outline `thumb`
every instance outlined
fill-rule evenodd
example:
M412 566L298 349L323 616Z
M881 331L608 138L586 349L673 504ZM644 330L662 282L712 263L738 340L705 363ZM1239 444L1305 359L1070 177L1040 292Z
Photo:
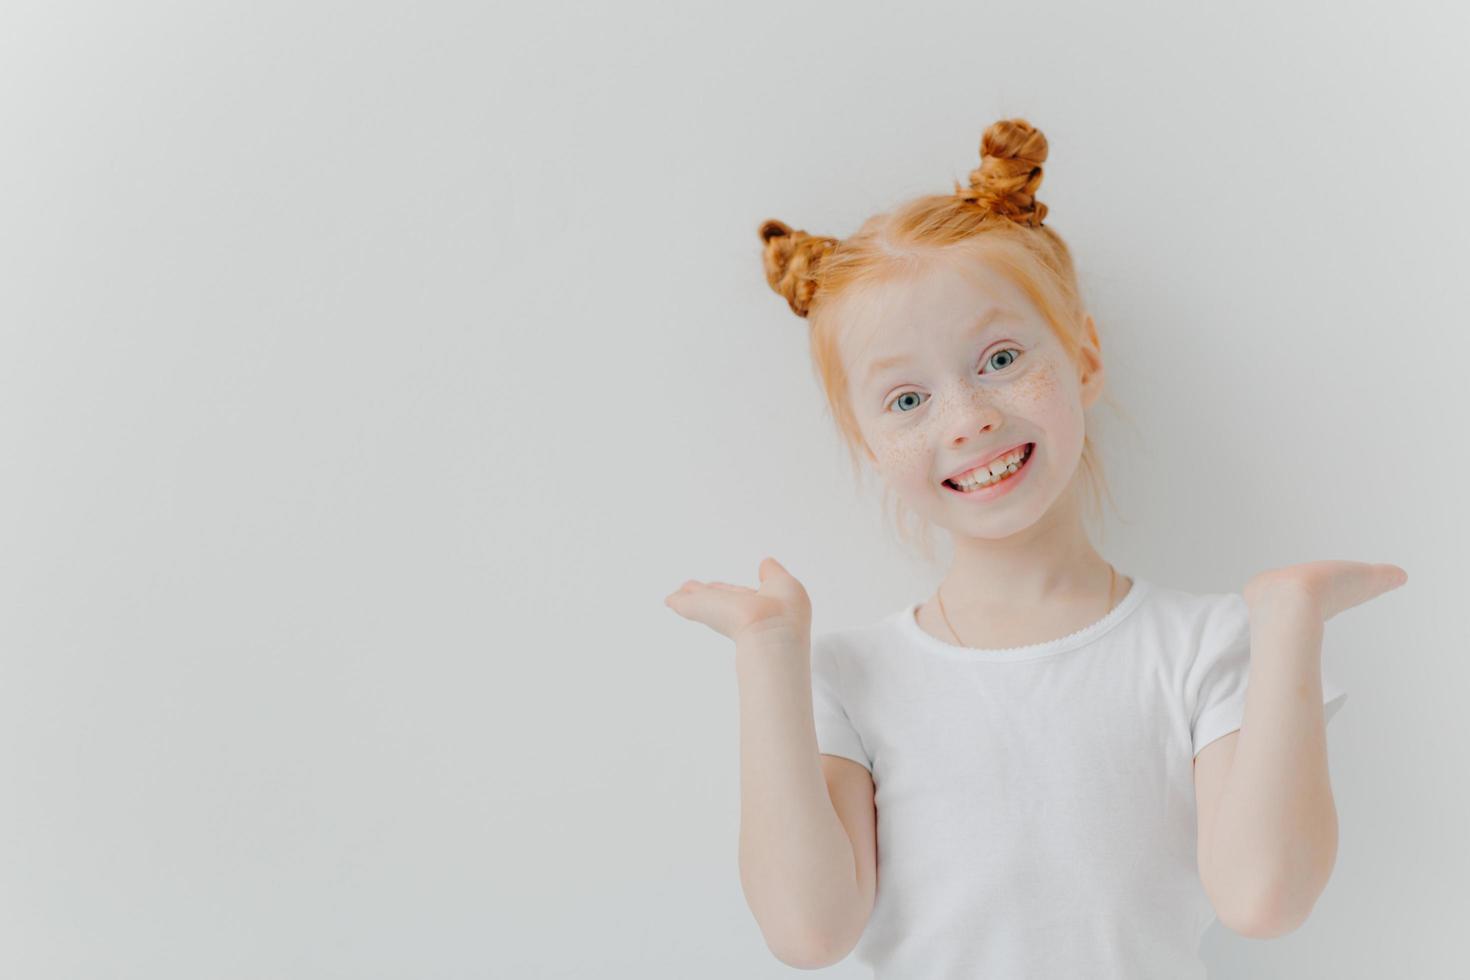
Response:
M765 582L767 579L776 574L791 574L773 557L765 557L758 567L758 574L761 582Z

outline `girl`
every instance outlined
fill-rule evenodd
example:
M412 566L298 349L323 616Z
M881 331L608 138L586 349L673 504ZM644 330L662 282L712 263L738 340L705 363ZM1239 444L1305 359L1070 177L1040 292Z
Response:
M805 588L772 557L759 563L759 587L687 581L665 604L734 640L740 697L742 890L772 953L804 969L836 963L854 950L879 978L1205 978L1197 946L1213 917L1243 936L1274 937L1299 926L1326 885L1336 854L1336 817L1327 768L1325 726L1347 695L1321 673L1323 622L1408 580L1399 566L1328 560L1264 571L1235 593L1191 594L1121 572L1095 550L1081 521L1081 480L1097 478L1085 413L1103 393L1099 333L1081 301L1069 251L1036 199L1048 142L1024 120L1009 119L984 132L981 165L953 195L926 196L870 220L848 240L811 236L772 219L761 226L767 280L809 324L812 355L856 472L870 464L905 508L951 534L954 558L934 594L864 626L811 635L811 608Z

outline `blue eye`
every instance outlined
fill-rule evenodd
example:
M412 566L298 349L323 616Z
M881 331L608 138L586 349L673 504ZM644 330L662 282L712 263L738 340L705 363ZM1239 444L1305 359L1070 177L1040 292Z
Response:
M991 360L1000 355L1013 352L1018 354L1020 350L1007 348L1009 349L1001 349L991 356ZM1010 363L1014 363L1015 358L1013 358L999 369L1003 370L1006 367L1008 367Z
M890 402L889 407L890 408L894 405L898 404L901 400L910 396L917 398L920 393L913 391L907 391L901 393ZM901 410L900 414L906 413L907 410ZM916 403L913 407L917 407Z
M1002 371L1013 365L1022 351L1016 348L1004 348L998 350L987 359L987 364L994 361L998 357L1004 354L1010 354L1015 355L995 370ZM903 399L908 396L918 397L921 393L914 391L903 391L894 397L885 407L885 411L889 411ZM909 402L913 408L917 408L922 402ZM901 409L898 414L907 414L910 409Z

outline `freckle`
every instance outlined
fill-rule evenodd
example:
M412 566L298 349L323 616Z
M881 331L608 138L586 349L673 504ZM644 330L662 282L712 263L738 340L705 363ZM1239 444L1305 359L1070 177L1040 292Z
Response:
M1053 396L1058 388L1058 380L1053 368L1048 365L1018 380L1014 390L1016 395L1020 398L1028 401L1042 401Z
M922 458L928 453L922 432L918 430L913 430L892 441L886 442L875 448L875 454L878 458L881 466L886 469L903 469L914 461Z

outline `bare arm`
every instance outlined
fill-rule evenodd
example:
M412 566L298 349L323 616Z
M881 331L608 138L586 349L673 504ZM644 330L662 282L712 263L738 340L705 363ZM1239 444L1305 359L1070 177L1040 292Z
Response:
M1259 602L1251 607L1251 662L1243 725L1219 750L1218 758L1228 764L1221 777L1210 776L1216 784L1213 814L1201 813L1200 875L1221 918L1236 931L1254 938L1271 938L1294 930L1305 921L1331 875L1338 844L1337 818L1328 772L1320 661L1323 622L1312 610L1287 598Z
M737 641L736 666L739 686L741 811L739 853L740 877L746 900L771 951L785 964L808 969L830 965L846 955L863 929L870 908L860 891L853 845L829 795L817 745L812 703L810 639L769 634Z
M741 887L769 948L784 964L811 969L837 962L857 943L873 904L876 858L872 780L864 767L846 759L820 761L813 708L810 599L801 583L771 556L759 563L759 589L729 583L688 580L664 601L683 617L702 623L735 641L739 696L741 813L739 856Z

